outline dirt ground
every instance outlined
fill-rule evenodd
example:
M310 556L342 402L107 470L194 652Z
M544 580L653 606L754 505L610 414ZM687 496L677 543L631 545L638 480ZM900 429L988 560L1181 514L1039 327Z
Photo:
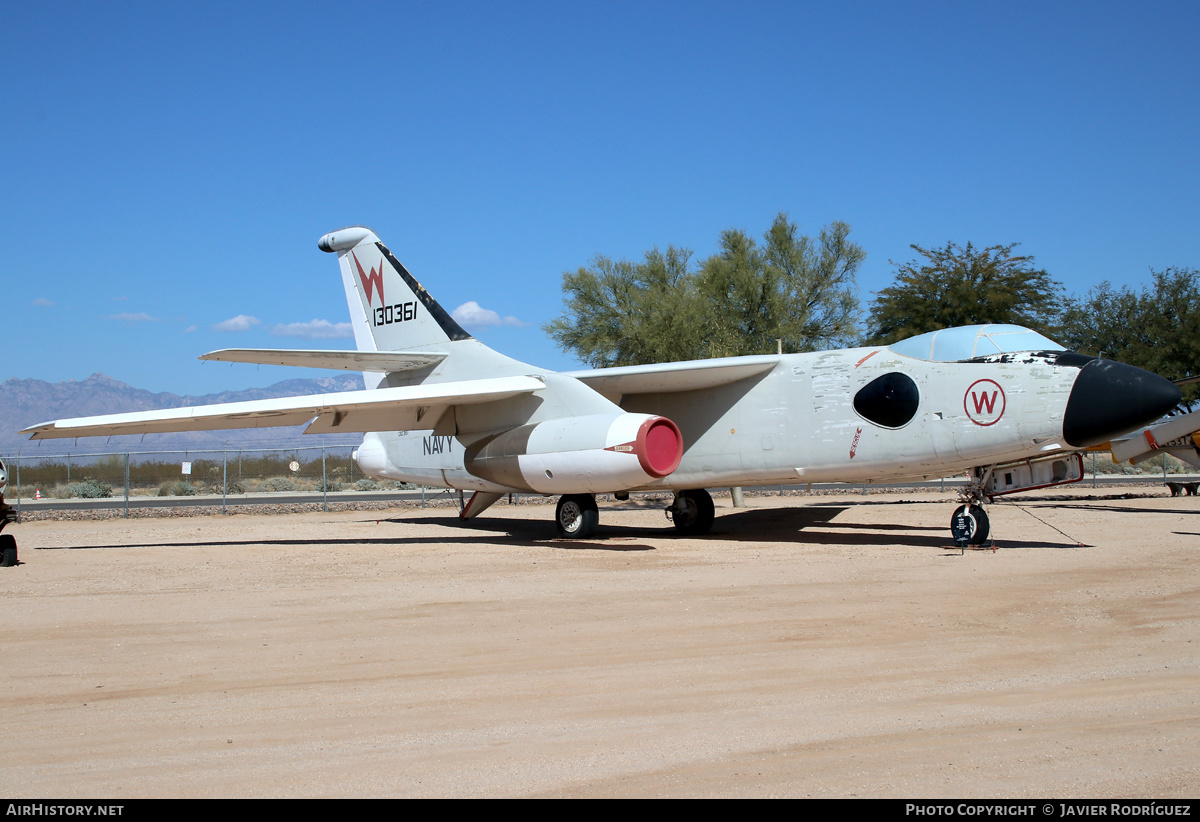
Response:
M23 565L0 570L3 611L0 795L12 797L582 796L1193 797L1200 791L1200 498L1080 489L1072 493L1026 497L990 507L997 550L945 551L952 501L938 494L751 498L741 511L718 499L718 525L706 539L676 538L658 506L602 505L599 538L584 543L555 540L551 505L499 506L463 527L449 509L29 523L12 526Z

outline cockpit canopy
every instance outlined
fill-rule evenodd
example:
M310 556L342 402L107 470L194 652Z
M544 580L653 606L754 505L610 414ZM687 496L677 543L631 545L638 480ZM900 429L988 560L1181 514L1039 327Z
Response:
M942 329L908 338L892 344L887 348L892 352L915 359L933 362L958 362L998 354L1031 351L1066 351L1061 345L1030 329L1021 326L1006 324L985 324Z

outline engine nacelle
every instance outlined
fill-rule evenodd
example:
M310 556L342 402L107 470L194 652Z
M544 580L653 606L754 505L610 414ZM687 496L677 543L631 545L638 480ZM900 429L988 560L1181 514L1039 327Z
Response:
M666 417L642 414L625 413L617 415L596 415L552 420L529 424L478 441L465 448L465 468L472 475L503 486L544 494L603 493L639 487L652 480L666 476L677 468L682 457L683 443L678 427Z

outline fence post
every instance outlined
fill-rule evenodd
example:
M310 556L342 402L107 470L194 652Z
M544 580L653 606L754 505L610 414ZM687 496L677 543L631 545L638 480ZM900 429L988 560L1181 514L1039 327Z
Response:
M328 511L327 499L328 487L326 468L326 450L324 445L322 445L322 481L323 503L323 510Z
M222 496L222 515L226 514L226 502L228 475L227 466L228 468L228 455L227 450L223 452L223 473Z
M18 519L20 518L21 510L21 491L20 468L20 456L18 455L16 462L16 473L17 495L17 511Z
M124 456L125 456L125 518L129 519L130 476L130 455L127 451Z

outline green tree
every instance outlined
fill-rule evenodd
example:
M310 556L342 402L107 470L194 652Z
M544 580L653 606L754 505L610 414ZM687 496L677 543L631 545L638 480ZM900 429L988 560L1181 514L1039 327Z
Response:
M1151 271L1151 282L1136 291L1127 286L1117 289L1106 280L1083 297L1070 299L1062 316L1062 329L1059 340L1068 348L1137 366L1174 380L1186 379L1200 374L1200 273L1196 269L1171 267L1161 271ZM1190 409L1200 403L1200 385L1183 386L1183 407Z
M592 265L564 275L564 313L544 328L561 346L595 367L602 367L774 352L780 339L787 351L803 351L843 344L855 337L858 308L853 279L866 253L848 240L849 226L836 222L823 229L816 239L801 235L796 225L781 212L765 235L761 245L743 231L723 231L717 253L692 268L690 251L670 245L665 254L654 248L640 264L597 255Z
M656 249L646 252L644 262L616 261L598 254L589 266L564 274L563 287L566 312L543 328L565 349L573 352L584 361L595 366L625 365L688 359L703 342L704 331L701 300L692 283L694 276L689 270L690 250L669 246L665 254Z
M985 323L1010 323L1029 327L1051 336L1056 333L1062 299L1062 286L1044 270L1034 268L1032 256L1013 254L1016 244L990 246L979 251L969 242L964 248L948 242L944 248L929 250L916 245L910 246L922 257L896 266L895 284L879 292L870 309L870 341L875 344L884 344L942 328Z
M708 312L708 357L775 352L779 339L788 352L811 351L848 344L856 335L859 304L855 291L855 275L866 255L861 247L848 241L850 226L837 221L822 230L816 240L800 234L797 226L780 213L766 233L762 247L741 230L723 231L718 252L700 265L698 284Z

